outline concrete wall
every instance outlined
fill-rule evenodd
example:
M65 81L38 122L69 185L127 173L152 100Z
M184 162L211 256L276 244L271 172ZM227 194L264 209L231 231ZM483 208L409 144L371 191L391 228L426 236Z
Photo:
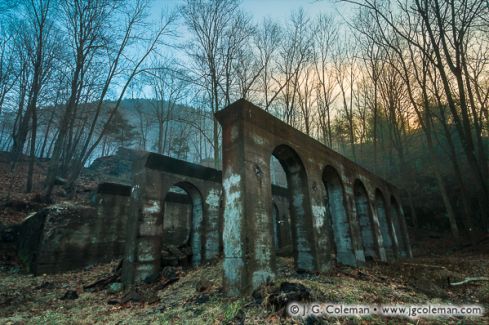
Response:
M173 245L178 247L189 243L191 232L192 202L186 194L177 194L171 193L174 195L168 195L165 199L163 222L162 245Z
M169 189L175 186L186 192L191 202L191 210L189 244L192 249L192 265L198 265L205 261L213 260L218 256L220 249L220 221L221 173L213 169L152 153L149 153L134 163L131 198L131 207L128 216L128 229L123 270L123 281L127 287L140 281L149 281L157 277L161 268L161 248L171 235L165 228L165 216L174 220L166 220L167 225L174 224L183 225L183 219L177 220L182 211L188 216L188 211L181 206L168 205L165 199L170 194ZM183 227L179 227L179 238L185 237ZM172 206L177 210L169 211L168 216L165 209ZM174 242L175 238L170 239Z
M223 129L223 173L222 180L224 191L224 280L226 293L232 296L250 292L261 284L275 277L275 265L274 234L270 160L272 155L279 160L286 173L290 206L292 238L295 263L296 268L314 271L329 271L334 261L334 252L338 262L350 265L362 265L365 261L365 252L359 215L354 194L354 182L361 181L369 198L358 206L363 210L367 204L371 212L370 218L375 247L380 260L387 260L410 255L409 242L401 209L395 214L391 206L391 197L400 202L397 188L315 140L293 128L245 100L240 100L215 114ZM376 193L380 193L385 199L383 205L375 201ZM401 238L406 244L400 246L397 237ZM393 220L399 220L397 232ZM254 238L253 242L247 241L250 237ZM336 179L331 177L332 173L336 175Z
M54 273L77 269L93 264L109 261L123 256L125 246L126 224L129 201L129 187L116 184L103 183L99 186L97 196L97 207L75 205L67 202L58 204L48 207L29 217L22 223L18 246L18 255L27 270L35 274Z

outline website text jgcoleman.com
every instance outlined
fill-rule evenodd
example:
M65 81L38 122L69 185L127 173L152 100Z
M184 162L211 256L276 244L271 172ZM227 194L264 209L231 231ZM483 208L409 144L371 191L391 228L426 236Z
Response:
M394 316L402 316L411 318L432 317L443 317L462 316L471 317L484 315L484 307L477 305L355 305L324 303L300 303L294 302L287 305L287 311L290 316L297 317L320 316L342 317L349 316L367 316L371 315Z

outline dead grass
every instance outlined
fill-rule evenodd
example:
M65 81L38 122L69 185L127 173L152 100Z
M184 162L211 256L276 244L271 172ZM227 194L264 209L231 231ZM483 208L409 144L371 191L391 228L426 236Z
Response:
M109 273L115 267L115 263L100 265L85 271L35 277L10 271L0 272L0 323L5 324L190 324L238 324L244 318L245 324L298 324L302 320L283 317L283 313L255 303L252 298L229 299L222 294L222 272L220 262L180 273L181 279L162 290L156 290L158 284L142 286L138 289L146 295L157 295L156 303L133 303L110 305L107 301L121 298L122 294L110 295L106 291L84 292L82 287ZM421 258L390 264L373 264L360 269L354 269L343 267L335 269L331 274L298 274L292 272L292 259L280 259L276 284L285 281L301 283L311 290L314 299L320 302L334 302L366 304L426 304L430 303L483 304L489 311L489 283L466 285L452 288L444 285L447 274L457 280L466 276L481 275L480 271L489 270L489 260L487 255L462 256ZM367 318L329 318L323 323L344 324L430 324L465 323L461 318L412 320L397 318L383 318L375 316ZM75 300L62 300L58 299L69 289L77 290L79 298ZM437 287L432 290L417 287L418 281ZM482 319L474 319L472 323L489 323L489 316ZM196 288L202 287L202 283L206 284L200 293ZM442 266L432 268L426 265Z

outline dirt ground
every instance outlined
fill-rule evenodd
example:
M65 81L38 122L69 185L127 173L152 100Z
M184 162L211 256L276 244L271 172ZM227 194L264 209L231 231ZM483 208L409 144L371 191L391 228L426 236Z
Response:
M93 292L82 288L87 285L110 274L118 262L100 265L82 271L53 275L34 276L20 273L14 268L4 267L0 273L0 324L208 324L260 324L264 323L273 324L448 324L489 324L489 315L479 318L452 318L411 319L407 318L371 316L364 318L344 318L304 319L287 317L283 309L277 310L264 299L259 303L253 297L236 299L226 298L222 293L222 280L221 261L195 269L177 270L178 281L164 287L164 278L158 283L139 286L136 291L141 302L123 302L123 292L112 294L106 288ZM353 304L479 304L489 311L489 282L483 281L452 287L447 283L458 281L470 276L487 276L489 268L489 255L469 250L456 251L449 256L437 255L419 257L390 264L372 263L365 267L354 269L346 267L337 267L329 274L298 274L294 272L291 259L279 258L278 277L273 283L279 284L285 281L304 285L311 293L311 301ZM79 297L73 300L60 299L69 290L75 290Z

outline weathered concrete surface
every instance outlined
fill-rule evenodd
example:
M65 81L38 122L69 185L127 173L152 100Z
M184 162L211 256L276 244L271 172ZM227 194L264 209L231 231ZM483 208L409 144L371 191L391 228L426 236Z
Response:
M326 271L330 269L335 253L337 262L350 265L362 265L365 261L365 256L385 260L411 255L402 209L392 210L391 198L400 203L398 190L391 184L250 103L244 100L240 100L215 114L223 129L223 163L224 215L223 237L224 249L224 283L226 293L231 296L249 293L259 285L275 277L275 236L271 187L270 156L274 156L279 160L287 175L293 248L296 268L314 271ZM365 192L355 195L354 182L361 182Z
M127 161L136 162L136 175L145 176L142 181L151 180L146 183L140 182L133 186L115 183L100 183L94 201L96 208L68 205L43 211L25 221L20 250L27 268L34 273L51 273L80 268L88 265L126 256L126 244L131 251L128 259L132 259L132 276L139 274L138 281L155 274L159 271L158 263L173 265L186 258L187 254L191 256L193 265L216 258L222 250L222 199L221 172L211 168L207 168L155 154L137 152ZM285 256L291 256L291 237L289 203L286 189L273 185L273 200L277 214L275 221L277 252ZM50 228L55 215L66 215L65 222L56 224L56 236L46 237L46 229ZM141 193L141 188L145 189L146 197L144 202L136 197ZM180 258L168 252L168 248L182 252ZM127 166L125 162L122 167L115 169L127 173ZM118 166L112 159L106 168ZM57 258L45 258L50 254ZM134 211L130 206L139 207ZM127 222L132 223L129 228Z
M274 242L277 254L280 256L293 256L292 239L290 224L290 218L289 203L287 195L287 189L277 187L272 189L273 211L272 217L274 226Z
M210 261L218 256L220 249L220 219L221 176L219 171L209 168L153 153L147 153L134 163L131 198L131 207L128 216L128 227L126 247L123 269L123 281L127 287L136 282L146 281L157 278L161 268L161 246L170 240L173 244L181 239L170 238L164 238L165 230L164 216L171 218L177 217L170 210L168 215L164 209L169 207L166 197L175 195L169 189L176 186L185 192L191 204L189 239L189 243L192 249L192 265L198 265L205 261ZM186 211L180 218L179 224L185 224L189 215ZM178 221L167 220L167 225Z
M186 244L190 241L191 232L192 202L190 197L186 193L182 194L169 192L165 198L164 209L162 244L181 246Z
M113 193L104 195L99 209L89 206L82 206L69 203L62 203L48 207L25 219L21 227L21 233L18 244L18 255L27 270L35 274L54 273L77 269L88 265L111 260L122 256L124 250L125 236L125 218L119 218L126 214L127 198L125 203L118 202L118 195Z

